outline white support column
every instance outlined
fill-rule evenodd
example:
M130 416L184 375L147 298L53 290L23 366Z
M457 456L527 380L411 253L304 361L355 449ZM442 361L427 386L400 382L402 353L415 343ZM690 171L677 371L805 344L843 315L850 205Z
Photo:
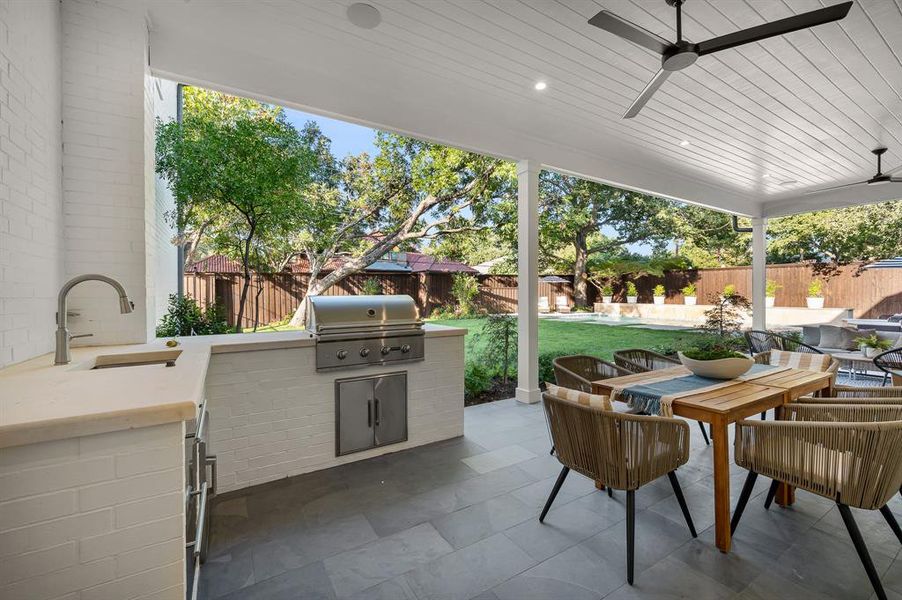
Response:
M517 164L518 180L518 383L516 391L516 400L525 403L536 403L540 401L538 374L538 196L538 178L540 167L538 161L524 160Z
M753 307L752 324L753 329L760 330L766 330L766 232L767 218L751 218L752 226L752 300Z

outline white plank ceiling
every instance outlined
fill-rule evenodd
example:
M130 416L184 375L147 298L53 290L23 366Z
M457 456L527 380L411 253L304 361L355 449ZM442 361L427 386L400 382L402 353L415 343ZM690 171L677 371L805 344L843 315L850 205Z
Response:
M381 11L382 23L370 31L353 26L346 17L347 0L183 1L145 0L151 23L151 66L158 74L256 96L303 109L513 159L531 158L556 169L747 215L770 215L902 197L902 184L863 187L821 194L805 194L814 189L870 178L876 169L870 149L887 145L884 167L902 165L902 0L858 0L845 20L700 58L696 64L670 77L637 119L620 120L622 113L660 66L653 53L586 24L603 7L668 39L674 39L674 10L661 0L366 0ZM839 0L687 0L684 6L684 37L696 41L832 4ZM549 83L542 93L532 89L538 79Z

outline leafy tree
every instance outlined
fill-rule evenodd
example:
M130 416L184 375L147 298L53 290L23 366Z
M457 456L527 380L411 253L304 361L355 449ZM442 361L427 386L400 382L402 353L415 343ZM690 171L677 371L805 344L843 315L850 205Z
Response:
M478 294L479 290L478 281L474 276L464 273L455 273L452 278L451 294L454 296L457 306L457 314L460 316L468 316L474 313L473 302Z
M311 272L309 288L290 322L294 325L301 325L305 320L306 298L320 293L349 275L358 272L394 249L408 249L417 244L449 235L475 231L485 227L497 210L497 200L514 196L512 163L379 131L375 140L377 155L372 160L365 154L347 158L338 164L334 186L315 181L302 191L303 200L294 218L293 239L290 245L307 256ZM324 266L339 253L347 253L351 256L337 268L324 274Z
M809 260L817 262L815 270L827 277L837 274L841 266L854 262L870 262L902 254L902 200L876 204L821 211L772 219L768 225L769 242L768 247L768 261L773 262L792 262Z
M587 286L591 260L598 255L615 255L631 244L639 242L662 246L672 237L672 202L549 171L540 173L540 251L546 262L571 271L574 277L574 302L578 307L587 305Z
M673 208L675 254L685 257L697 268L721 267L731 265L749 264L751 260L750 234L733 231L731 216L726 214L702 207L691 205L680 205Z
M747 298L736 292L734 286L726 286L723 292L710 294L708 298L709 304L713 305L711 309L706 310L704 314L706 320L703 329L721 337L734 335L738 333L742 327L745 315L752 307L751 303Z
M236 328L241 326L253 268L255 264L262 234L285 227L287 218L299 200L297 190L308 183L315 153L288 122L280 109L210 91L186 88L183 122L158 123L156 148L157 172L168 180L176 201L176 213L170 216L180 230L185 229L195 239L210 233L215 246L225 248L232 254L237 254L242 262L244 280L240 297Z

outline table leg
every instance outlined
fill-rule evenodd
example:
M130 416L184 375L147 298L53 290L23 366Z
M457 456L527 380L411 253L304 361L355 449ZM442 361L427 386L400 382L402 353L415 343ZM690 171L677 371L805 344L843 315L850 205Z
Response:
M711 425L712 430L715 506L715 530L716 546L724 553L729 552L731 544L730 521L730 493L728 423L721 417L715 417Z
M784 483L779 483L775 497L776 503L782 507L790 506L794 503L795 497L795 489L794 487ZM775 408L775 420L779 420L783 419L783 406Z

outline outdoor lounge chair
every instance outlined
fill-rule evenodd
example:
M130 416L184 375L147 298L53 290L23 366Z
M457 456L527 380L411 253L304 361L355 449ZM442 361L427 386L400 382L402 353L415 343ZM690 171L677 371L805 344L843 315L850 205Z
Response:
M625 491L627 515L626 531L627 557L627 581L633 584L635 543L635 490L667 474L692 536L697 537L690 513L676 475L676 469L686 463L689 457L689 428L682 419L624 414L584 405L543 393L543 402L558 460L563 466L539 518L543 522L566 477L571 469L608 487Z
M883 383L885 385L889 378L892 377L892 385L897 386L902 385L902 348L895 348L882 353L873 358L874 365L885 373Z
M559 386L582 391L588 393L593 393L592 381L627 375L633 372L596 357L588 355L571 355L556 357L552 361L556 382Z
M677 360L650 350L639 349L616 350L613 355L616 365L633 373L641 373L659 369L670 368L682 364ZM706 429L703 422L697 421L702 433L706 445L710 445L710 440Z
M736 530L759 473L773 480L764 507L769 507L779 483L785 483L835 501L845 525L878 598L883 600L887 597L850 507L868 510L879 510L901 543L902 531L886 503L899 491L902 484L902 406L894 405L786 404L785 411L787 420L765 422L744 420L736 423L735 463L749 471L731 521L731 532Z
M550 313L550 308L549 304L548 297L544 296L540 296L538 300L538 313Z
M560 313L571 313L571 308L568 297L564 295L557 295L555 299L555 310Z
M753 330L749 330L744 333L749 348L750 354L754 355L763 352L767 352L771 350L779 350L804 353L823 354L821 350L813 346L788 336L769 331Z
M869 399L892 398L902 398L902 386L886 386L885 387L833 385L832 393L834 398L840 398L844 401L851 399Z

